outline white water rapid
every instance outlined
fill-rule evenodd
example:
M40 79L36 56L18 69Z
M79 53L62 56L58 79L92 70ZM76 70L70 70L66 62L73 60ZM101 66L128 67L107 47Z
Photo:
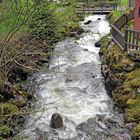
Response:
M104 80L101 74L101 63L99 57L99 48L95 48L95 43L102 37L108 34L110 31L109 23L105 20L105 15L93 15L85 18L85 21L81 22L81 27L86 31L81 35L79 40L72 38L68 38L63 41L56 44L49 66L49 70L44 73L35 74L32 78L30 82L34 85L35 95L37 99L34 105L33 111L29 116L26 122L24 130L20 133L24 138L26 140L46 140L48 137L48 140L131 140L129 133L123 126L123 119L121 115L117 112L113 111L113 104L111 99L106 92L104 84ZM52 129L50 126L50 120L53 113L59 113L62 117L64 121L64 127L59 129ZM89 20L93 21L88 25L84 25L84 22ZM97 20L99 18L102 20Z

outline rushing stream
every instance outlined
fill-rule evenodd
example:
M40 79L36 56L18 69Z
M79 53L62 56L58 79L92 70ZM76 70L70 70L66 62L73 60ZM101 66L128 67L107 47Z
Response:
M86 32L81 35L79 40L72 38L68 38L63 41L56 44L49 66L49 70L45 71L47 72L34 75L31 80L31 85L34 85L35 95L37 99L34 106L33 111L28 118L26 122L24 130L20 134L25 137L26 140L46 140L45 137L47 136L49 140L115 140L131 140L128 130L124 128L123 121L123 117L117 111L113 111L113 104L111 99L106 92L104 84L104 80L101 74L101 64L98 53L100 48L96 48L94 44L102 37L109 33L110 31L109 23L106 20L104 15L96 15L92 16L89 16L84 19L86 20L80 23L82 27ZM64 127L56 130L50 127L50 120L53 113L60 113L64 121ZM93 21L88 25L84 25L84 22L89 20ZM101 21L96 19L101 18Z

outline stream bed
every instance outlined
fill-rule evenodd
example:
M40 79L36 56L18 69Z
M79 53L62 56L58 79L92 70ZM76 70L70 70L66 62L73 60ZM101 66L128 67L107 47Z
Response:
M101 74L101 64L98 52L99 52L99 48L95 48L95 43L102 37L108 34L110 31L109 23L105 20L105 15L93 15L85 18L85 20L80 23L82 28L86 31L80 37L80 39L68 38L56 44L52 57L50 61L49 68L46 72L35 74L31 77L30 84L31 90L35 91L36 100L32 109L33 110L27 119L24 129L20 134L26 140L92 140L131 140L130 133L125 127L123 123L123 116L116 111L114 111L114 106L112 100L108 95L104 85L104 79ZM50 127L50 123L51 117L54 113L58 113L62 116L64 123L64 127L59 129L54 129ZM89 25L84 25L85 22L90 20L92 21Z

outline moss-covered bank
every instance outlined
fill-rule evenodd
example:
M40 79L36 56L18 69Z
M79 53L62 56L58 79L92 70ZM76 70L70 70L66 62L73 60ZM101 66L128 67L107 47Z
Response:
M117 45L110 43L109 39L108 38L109 34L108 36L104 37L99 41L102 45L102 46L100 50L100 54L102 63L102 71L105 78L105 81L106 87L109 93L113 98L115 104L119 109L120 113L124 114L125 121L132 130L132 135L134 140L138 139L140 136L140 63L139 59L140 55L140 51L127 52L127 53L122 51Z

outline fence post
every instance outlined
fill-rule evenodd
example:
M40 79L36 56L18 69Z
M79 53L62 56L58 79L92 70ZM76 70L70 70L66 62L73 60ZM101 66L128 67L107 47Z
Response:
M128 47L127 49L128 44L127 46L128 40L128 26L126 24L125 29L125 34L124 38L125 42L125 46L124 51L127 51Z

